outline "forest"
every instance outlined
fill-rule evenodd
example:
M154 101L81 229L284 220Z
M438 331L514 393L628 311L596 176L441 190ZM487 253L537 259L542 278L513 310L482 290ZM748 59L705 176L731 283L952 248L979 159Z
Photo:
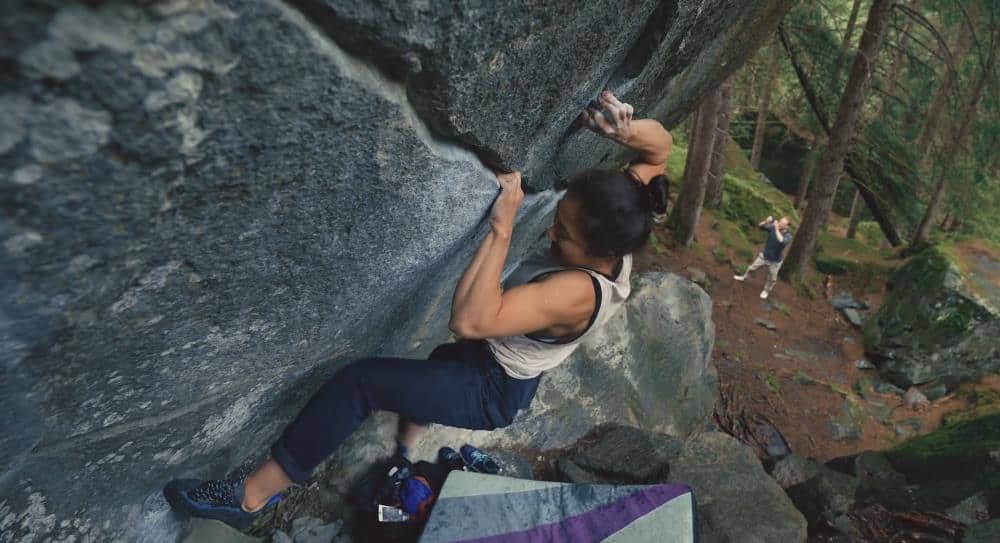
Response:
M847 238L854 239L859 227L905 256L941 240L968 237L998 241L998 138L997 49L1000 38L996 2L913 0L905 3L852 1L799 1L782 20L774 37L736 74L701 104L689 123L691 160L708 162L705 203L719 206L724 169L725 138L732 136L749 155L751 166L765 174L781 191L793 195L802 224L783 269L786 276L795 277L815 253L816 240L831 213L848 218ZM701 117L716 118L712 135L697 130L713 124ZM691 225L683 225L677 238L683 240ZM880 236L871 231L876 223Z

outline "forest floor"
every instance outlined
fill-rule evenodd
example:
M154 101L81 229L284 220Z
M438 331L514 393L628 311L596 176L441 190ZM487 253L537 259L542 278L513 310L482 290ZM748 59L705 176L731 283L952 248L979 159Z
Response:
M812 288L797 288L780 279L768 300L758 298L767 276L766 268L759 269L743 283L733 280L734 273L741 273L750 262L732 258L733 251L720 251L726 244L720 225L726 219L717 219L707 209L698 225L694 247L685 249L663 242L652 243L636 255L636 271L666 270L688 277L704 272L707 278L703 286L713 299L713 318L716 328L714 359L721 389L749 413L765 416L782 432L794 452L824 460L865 451L887 449L915 435L925 434L940 426L945 418L973 409L978 394L1000 392L1000 376L990 376L977 383L967 384L917 412L905 406L900 393L876 393L871 386L880 381L876 371L857 368L857 362L865 358L861 330L851 325L840 311L831 306L828 298L845 291L872 305L865 315L873 315L881 302L887 273L873 280L870 271L824 276L815 274ZM902 262L892 262L876 249L860 256L855 244L853 257L872 262L885 259L886 271ZM670 240L670 231L658 224L653 231L657 240ZM842 235L842 217L832 221L831 235ZM765 238L762 231L755 247L758 252ZM762 321L776 329L765 327Z

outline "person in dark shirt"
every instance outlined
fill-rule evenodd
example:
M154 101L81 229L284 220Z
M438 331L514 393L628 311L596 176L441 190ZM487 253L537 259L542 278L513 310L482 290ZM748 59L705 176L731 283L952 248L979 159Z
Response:
M753 271L765 265L769 268L768 280L760 294L760 299L767 299L777 280L778 273L782 264L784 248L792 241L789 218L784 217L776 221L769 215L765 220L759 223L759 227L769 233L763 251L759 254L744 274L734 276L735 280L742 282Z

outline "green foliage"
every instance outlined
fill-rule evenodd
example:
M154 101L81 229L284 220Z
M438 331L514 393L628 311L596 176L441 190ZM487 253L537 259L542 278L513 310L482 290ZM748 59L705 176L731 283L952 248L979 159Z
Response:
M719 243L715 248L722 253L722 262L729 260L728 253L731 250L736 261L731 263L738 266L743 266L748 265L754 254L754 245L744 232L744 228L729 220L724 217L722 217L713 221L712 226L719 234ZM719 260L719 255L716 255L716 259Z
M714 259L717 264L731 263L726 250L720 245L718 245L712 249L712 254Z
M866 246L875 249L880 249L885 238L878 223L874 221L861 221L857 227L857 235Z
M796 224L798 220L798 215L788 197L759 174L749 178L727 173L724 177L724 186L723 203L721 207L722 215L728 219L743 227L748 234L756 229L759 222L769 216L779 217L787 216Z
M862 122L854 134L848 162L861 183L871 189L897 230L904 236L913 231L925 212L934 181L943 174L946 182L945 200L938 218L948 213L958 218L958 231L1000 242L1000 183L995 151L1000 145L1000 94L997 90L996 61L991 50L1000 40L1000 3L988 0L930 0L910 5L924 17L928 24L914 23L900 10L894 10L873 78L872 88L863 105ZM865 20L863 9L850 46L845 50L841 44L851 1L799 2L781 22L794 54L816 95L819 110L832 124ZM786 99L775 102L779 117L799 126L812 126L813 135L822 135L815 111L806 103L798 78L785 63L774 83ZM970 139L964 143L957 161L945 163L945 151L955 139L976 81L981 77L985 66L993 70L984 98L975 114ZM940 90L950 63L958 79L945 93L945 108L927 154L914 143L923 129L932 102ZM835 210L846 215L853 192L846 177ZM968 54L951 56L961 38L974 35ZM756 58L750 64L761 64Z
M655 232L651 232L648 242L649 244L657 254L662 254L665 250L661 241Z
M773 373L769 372L765 374L764 379L767 385L772 392L776 394L780 394L780 384L776 376Z
M671 180L672 184L671 190L675 192L679 192L683 178L684 169L687 155L687 147L678 143L676 138L668 159L666 167L667 176Z
M814 263L820 273L837 275L848 273L868 292L876 292L880 289L896 266L896 262L889 259L892 255L890 251L875 250L859 240L840 237L823 230L818 236L817 249L814 255Z

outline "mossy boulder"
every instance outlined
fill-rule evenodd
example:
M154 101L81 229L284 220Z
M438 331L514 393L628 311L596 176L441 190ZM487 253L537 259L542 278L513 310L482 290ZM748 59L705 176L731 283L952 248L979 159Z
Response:
M996 273L1000 266L997 251L978 242L937 246L924 250L890 276L886 298L877 314L868 320L864 336L866 352L878 362L880 371L886 379L902 387L937 380L950 386L1000 370L1000 351L996 338L1000 332L1000 288Z
M918 500L923 507L941 511L976 493L985 492L990 503L1000 503L1000 461L995 457L1000 448L1000 413L973 420L942 427L930 433L908 441L884 453L894 469L903 474L908 483L919 485L919 489L912 498Z
M858 478L854 503L876 503L892 511L912 511L917 510L943 512L972 496L981 494L987 503L1000 505L1000 462L996 457L1000 444L1000 413L956 424L945 425L929 433L882 452L869 452L832 459L825 467ZM813 467L801 479L813 477L823 471ZM802 501L793 495L797 505Z

